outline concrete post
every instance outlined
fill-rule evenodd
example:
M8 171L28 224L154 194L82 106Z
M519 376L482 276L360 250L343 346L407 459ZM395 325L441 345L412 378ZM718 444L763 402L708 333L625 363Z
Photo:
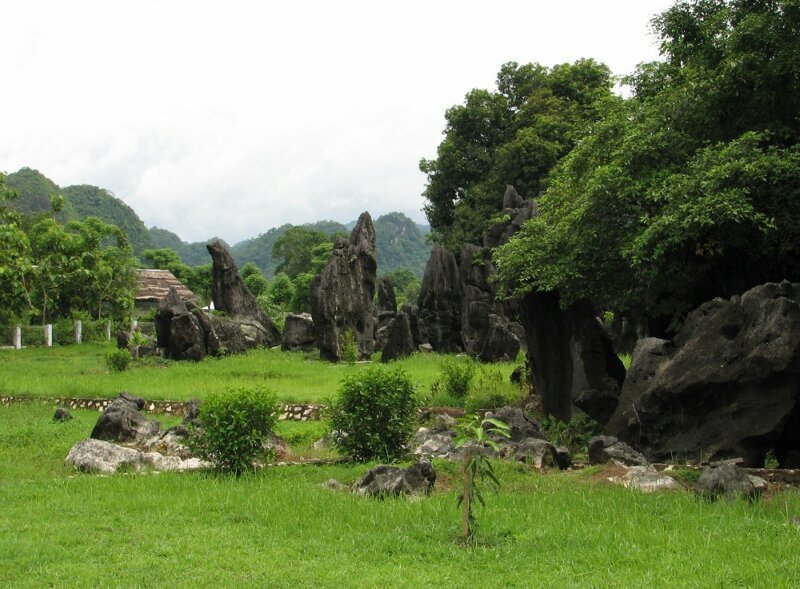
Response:
M53 343L53 324L48 324L44 326L44 342L46 347L52 347Z
M82 340L82 320L76 320L75 323L74 338L76 344L81 344Z
M22 343L22 331L20 326L15 326L13 334L13 347L17 350L21 349Z

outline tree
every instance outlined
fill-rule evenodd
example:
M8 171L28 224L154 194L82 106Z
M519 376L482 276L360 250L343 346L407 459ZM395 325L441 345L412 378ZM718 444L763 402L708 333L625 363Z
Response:
M300 226L288 228L274 243L272 251L273 260L277 261L275 273L283 272L291 278L296 278L298 274L311 271L313 256L313 249L320 244L332 243L332 239L320 231L316 231Z
M6 186L4 174L0 173L0 323L6 324L14 320L19 320L29 312L32 306L30 295L30 283L33 265L30 254L30 246L28 238L21 226L21 215L5 204L16 198L16 193Z
M800 120L795 114L800 111L800 37L796 33L800 7L796 3L705 0L679 2L653 20L666 61L642 66L628 79L635 93L630 100L605 100L601 118L551 173L547 190L538 203L540 216L528 223L514 239L496 252L495 262L503 284L518 291L558 289L564 305L581 298L590 298L605 308L622 311L641 306L655 319L655 331L664 334L678 326L688 310L715 296L730 296L767 280L800 279Z
M545 186L548 173L555 163L570 150L590 122L598 117L597 103L610 97L611 75L607 67L592 60L580 60L572 64L563 64L550 69L538 64L520 65L512 61L502 66L497 78L497 91L473 90L467 94L463 105L456 105L446 112L445 138L437 149L437 157L432 160L421 159L420 168L427 176L428 181L423 195L428 202L424 208L436 240L454 249L466 242L479 242L488 220L499 211L506 184L514 184L521 194L535 197Z
M295 291L295 287L288 275L282 272L275 275L268 289L269 297L274 304L286 309L293 299Z
M398 307L405 303L416 304L421 286L421 281L409 268L401 267L389 272L383 274L383 278L388 278L394 288L397 300Z
M240 274L245 284L252 294L257 297L267 292L269 286L269 282L259 267L253 262L246 262L240 270Z
M157 249L147 249L142 252L142 257L152 268L168 270L196 295L201 302L208 302L211 298L211 264L196 266L190 266L182 262L178 253L170 248L161 248Z

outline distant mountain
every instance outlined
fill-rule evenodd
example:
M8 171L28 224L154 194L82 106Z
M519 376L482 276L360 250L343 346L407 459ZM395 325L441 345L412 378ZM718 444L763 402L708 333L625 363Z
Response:
M417 276L422 277L432 247L426 241L425 236L414 221L402 213L393 212L378 217L375 222L378 273L383 274L399 267L407 267Z
M83 219L91 215L116 225L125 231L137 256L145 249L171 248L177 252L184 263L193 266L211 263L204 242L187 243L171 231L155 227L147 228L132 208L107 190L92 185L78 185L61 188L38 171L30 168L23 168L7 176L7 185L19 193L19 198L11 203L18 211L28 214L50 214L52 194L61 194L64 198L64 207L59 216L62 220ZM404 214L396 212L383 215L374 221L377 243L378 273L383 274L402 266L409 268L416 276L422 276L431 247L425 240L426 226L416 224ZM261 268L267 276L273 276L275 264L272 259L272 246L278 238L293 225L287 224L267 231L254 238L242 241L228 248L239 266L251 261ZM338 232L347 234L355 223L343 224L335 221L325 220L302 225L330 236Z

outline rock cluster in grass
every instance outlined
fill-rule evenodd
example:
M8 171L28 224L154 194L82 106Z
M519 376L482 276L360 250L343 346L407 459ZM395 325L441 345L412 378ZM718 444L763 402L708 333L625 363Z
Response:
M511 438L496 436L492 439L498 446L498 453L490 448L480 448L479 451L487 455L524 462L540 469L556 468L563 469L569 468L571 464L571 456L568 449L555 447L547 440L539 425L519 408L506 406L493 413L488 413L486 417L493 417L507 423L510 428ZM435 458L458 461L462 460L467 449L463 447L457 448L455 444L456 432L454 419L448 415L443 414L434 416L432 423L427 427L419 428L412 440L413 453L419 457L428 459Z
M608 434L633 442L652 459L697 459L698 455L710 460L741 456L744 466L761 467L768 450L773 449L781 468L800 467L800 284L785 282L760 285L732 299L717 298L704 304L689 314L679 334L670 341L653 338L641 339L635 349L618 407L605 429Z
M189 432L184 425L178 425L163 431L160 421L147 419L141 412L146 403L144 399L123 392L104 409L93 429L90 438L74 445L67 455L66 463L79 470L87 472L112 473L122 469L142 470L147 469L159 471L170 470L183 471L210 467L209 463L192 457L185 442Z
M352 485L345 485L334 479L329 480L322 485L333 490L349 491L359 495L371 497L416 496L430 495L436 480L436 471L429 461L423 459L406 468L387 465L380 465L371 469Z

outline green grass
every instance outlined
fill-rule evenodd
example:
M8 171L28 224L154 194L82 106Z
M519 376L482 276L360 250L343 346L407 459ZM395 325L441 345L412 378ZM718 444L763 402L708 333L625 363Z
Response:
M332 477L350 483L369 468L364 465L274 467L238 479L202 474L120 475L104 477L71 473L62 463L68 447L86 436L98 414L76 411L76 420L62 425L51 422L52 407L35 403L0 409L0 587L380 587L601 587L800 587L800 529L787 523L789 517L800 515L800 493L790 490L752 504L743 501L708 503L681 492L647 495L596 482L593 470L542 475L513 464L498 464L497 471L503 484L499 497L489 496L487 508L478 510L478 546L469 549L458 542L459 516L454 500L458 466L438 462L439 479L433 496L418 500L371 500L326 490L319 484ZM318 424L291 424L294 435Z
M324 362L302 353L293 353L264 349L218 359L208 358L199 363L162 361L153 359L134 364L124 372L111 372L105 364L105 354L114 348L111 343L15 350L0 350L0 394L46 396L93 397L112 397L125 390L148 399L185 400L191 398L203 398L213 392L222 392L230 386L266 385L276 392L279 400L286 402L309 402L320 401L335 396L343 377L365 370L371 363L335 364ZM407 371L422 395L440 375L442 356L418 353L409 358L393 363ZM492 366L507 379L516 364L504 363Z

